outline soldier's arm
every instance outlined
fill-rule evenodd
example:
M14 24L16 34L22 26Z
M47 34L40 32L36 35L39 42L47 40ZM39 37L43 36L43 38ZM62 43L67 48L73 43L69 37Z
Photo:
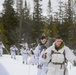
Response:
M65 47L65 55L66 59L74 65L75 59L76 61L76 56L74 54L71 50L72 49L69 49L66 45Z
M51 58L51 48L53 47L50 47L47 49L46 50L42 56L42 58L45 60L43 61L49 62Z

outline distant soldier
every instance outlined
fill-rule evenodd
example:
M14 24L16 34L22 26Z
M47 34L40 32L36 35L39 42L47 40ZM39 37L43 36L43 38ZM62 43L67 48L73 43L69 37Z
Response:
M3 44L2 43L1 41L0 44L0 56L4 55L3 54L3 48L5 48Z
M35 58L34 53L35 49L35 45L32 45L31 49L30 50L30 55L31 53L30 57L32 58L30 58L30 62L33 66L35 63Z
M21 54L23 58L22 61L24 65L24 63L28 64L28 49L25 48L27 47L23 47L19 50L21 50Z
M16 58L16 51L18 51L18 49L14 44L11 48L10 46L11 58L17 59Z

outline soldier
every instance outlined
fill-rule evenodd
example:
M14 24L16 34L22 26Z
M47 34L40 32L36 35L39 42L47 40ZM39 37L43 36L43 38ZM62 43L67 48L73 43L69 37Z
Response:
M73 65L76 58L72 51L66 46L65 45L61 37L59 36L57 37L56 37L55 41L52 46L47 49L43 55L44 60L48 62L49 62L48 67L47 75L68 75L68 72L65 65L66 61L70 61Z
M30 55L31 53L30 57L31 55L30 62L33 66L35 63L35 56L34 55L35 45L32 45L31 49L30 50Z
M41 64L39 64L39 58L43 49L47 46L45 46L46 42L46 37L45 36L41 36L39 39L39 43L37 47L35 49L34 53L35 57L36 65L38 65L38 71L37 75L40 75L41 74L41 70L42 70L40 67Z
M11 48L10 46L11 55L11 59L12 58L16 59L16 51L18 51L18 49L14 44Z
M39 58L39 67L41 68L41 72L40 75L46 75L48 64L47 60L46 63L43 58L43 54L45 53L46 49L52 45L55 40L54 38L50 38L46 43L45 46L44 46Z
M46 41L46 37L45 36L41 36L39 39L39 43L38 43L37 47L36 47L34 52L36 65L38 65L38 60L41 53L41 52L45 46Z
M24 65L24 63L28 64L28 49L25 48L27 47L22 47L21 49L21 53L23 58L22 61Z

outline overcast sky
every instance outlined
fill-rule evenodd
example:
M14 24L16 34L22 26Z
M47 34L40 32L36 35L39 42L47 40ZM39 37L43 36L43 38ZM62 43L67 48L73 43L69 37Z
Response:
M49 0L43 0L42 3L43 6L42 6L44 14L48 13L47 12L47 5ZM59 0L51 0L53 11L57 11L58 1L61 1ZM31 10L32 12L33 10L33 0L27 0L28 4L30 4ZM1 12L3 8L2 4L4 3L4 0L0 0L0 12ZM61 0L64 1L66 0Z

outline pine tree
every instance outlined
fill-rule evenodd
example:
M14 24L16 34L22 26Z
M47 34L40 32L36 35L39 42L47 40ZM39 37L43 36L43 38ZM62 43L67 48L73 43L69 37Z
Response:
M51 36L50 26L47 24L45 24L43 30L43 35L48 36L45 38L49 39Z
M18 46L20 42L21 44L22 38L22 32L23 28L22 30L23 20L24 13L23 4L23 0L16 0L16 11L18 18L19 24L18 31L19 29L18 34L19 32L18 39Z
M24 11L23 22L22 28L23 32L22 30L23 34L22 32L24 40L24 41L29 43L31 38L31 34L32 24L30 16L30 6L28 6L26 0L25 1Z
M43 25L41 19L42 21L42 10L41 6L43 6L39 3L42 1L38 0L34 0L34 6L33 19L33 23L34 25L32 31L32 37L35 42L35 38L36 40L40 35L41 37L42 31L42 29Z
M61 25L63 23L63 19L64 9L64 5L62 1L60 0L59 3L59 7L58 11L59 9L58 16L58 20Z
M48 21L47 19L48 27L49 35L47 36L51 37L51 33L53 22L52 9L51 4L51 0L48 0L48 4L47 15Z
M13 7L13 0L5 0L3 5L4 9L3 11L5 12L2 13L2 17L3 31L3 39L5 43L10 43L8 44L15 43L16 39L14 39L14 37L12 33L12 30L14 32L16 27L18 26L18 21Z
M55 22L52 26L51 35L51 37L55 38L58 34L57 24L56 26Z
M75 27L73 23L73 14L72 5L72 1L70 0L68 0L68 18L69 30L69 38L68 36L69 42L71 42L72 45L73 41L75 41L74 38L74 29Z
M51 4L51 0L49 0L48 3L48 11L47 9L48 13L47 11L48 15L47 14L48 17L48 23L51 24L52 24L52 9Z
M17 12L19 19L19 30L20 28L19 34L20 32L19 37L19 43L22 42L29 42L31 38L31 35L30 37L31 34L32 29L31 31L32 28L32 22L30 16L30 8L27 4L27 1L25 0L23 5L23 0L17 0L16 4L17 8ZM25 40L22 40L23 39Z

